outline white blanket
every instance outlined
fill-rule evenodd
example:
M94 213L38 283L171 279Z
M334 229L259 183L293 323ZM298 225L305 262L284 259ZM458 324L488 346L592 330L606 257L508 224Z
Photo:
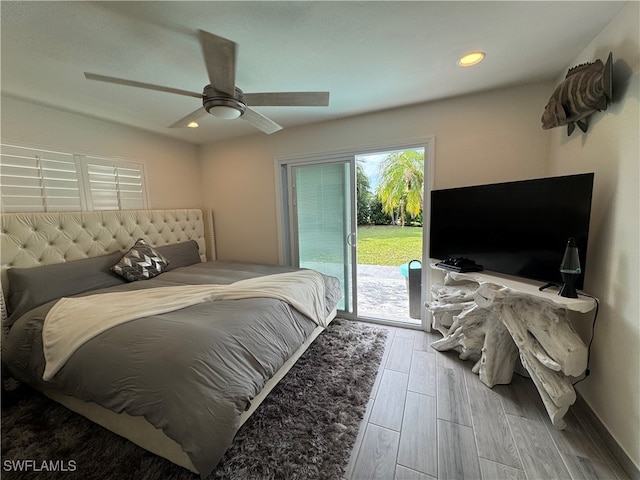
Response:
M46 365L42 379L50 381L76 350L90 339L115 326L138 318L170 312L207 301L240 299L260 297L275 298L286 302L321 326L326 328L325 297L324 280L318 272L311 270L301 270L238 281L229 285L191 285L154 288L129 292L116 292L60 299L46 316L42 330L44 354Z

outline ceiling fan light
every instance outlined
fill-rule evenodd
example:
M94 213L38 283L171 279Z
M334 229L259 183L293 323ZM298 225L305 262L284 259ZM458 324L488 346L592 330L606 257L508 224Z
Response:
M241 116L242 112L236 108L224 105L214 105L207 111L214 116L221 119L235 119Z
M196 121L192 121L187 124L188 129L189 128L195 128L199 127L199 125Z
M242 91L236 87L234 97L214 89L210 84L204 87L203 96L203 106L208 113L218 118L230 120L236 119L245 113L246 105Z
M481 62L485 57L485 53L480 51L475 51L467 54L461 57L458 61L458 65L462 67L467 67L475 65Z

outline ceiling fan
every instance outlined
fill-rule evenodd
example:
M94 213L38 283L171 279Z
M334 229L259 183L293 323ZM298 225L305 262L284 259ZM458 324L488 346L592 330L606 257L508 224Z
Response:
M237 44L231 40L200 30L198 34L209 78L210 84L205 86L202 93L194 92L168 87L85 72L84 74L87 79L159 91L202 99L203 106L172 124L169 128L185 127L205 115L207 112L219 118L228 119L242 118L265 133L270 134L283 128L277 123L253 109L254 106L329 106L329 92L295 92L245 93L235 85Z

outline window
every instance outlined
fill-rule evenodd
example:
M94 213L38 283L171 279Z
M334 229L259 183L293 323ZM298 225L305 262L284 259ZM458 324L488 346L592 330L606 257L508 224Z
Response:
M0 155L0 194L3 212L61 211L142 209L147 207L143 165L138 163L48 150L14 145L2 144Z
M90 210L116 210L144 208L146 206L142 169L142 165L126 162L120 162L103 158L85 157L86 183L90 201Z
M2 145L2 150L0 158L0 187L3 211L10 212L51 211L72 211L81 210L83 205L81 188L79 184L79 166L73 155L56 152L46 151L7 145Z

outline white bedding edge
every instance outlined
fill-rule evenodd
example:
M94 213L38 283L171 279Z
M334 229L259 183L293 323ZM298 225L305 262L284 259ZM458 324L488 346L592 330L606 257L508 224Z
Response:
M188 456L177 442L165 435L163 431L150 424L144 417L130 415L126 413L116 413L92 402L87 402L51 389L43 389L42 393L52 400L114 433L151 452L195 473L198 473ZM256 410L281 379L285 376L301 356L326 328L319 326L313 330L309 336L298 349L266 383L262 390L252 399L250 408L241 415L240 420L241 427ZM338 310L334 308L325 320L325 325L329 325L336 316Z

